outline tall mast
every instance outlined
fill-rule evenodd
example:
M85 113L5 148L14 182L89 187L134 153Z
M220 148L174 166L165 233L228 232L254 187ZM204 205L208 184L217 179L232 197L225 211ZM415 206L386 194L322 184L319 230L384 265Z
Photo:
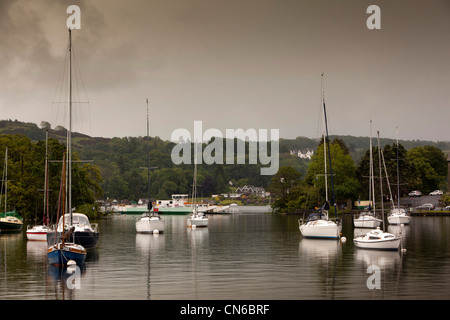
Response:
M396 134L397 152L397 172L397 194L398 210L400 207L399 205L400 201L400 188L399 171L399 150L398 133L398 127L396 127Z
M44 191L44 215L43 220L44 218L43 224L47 224L48 222L48 130L46 130L46 134L45 163L45 172Z
M149 115L148 98L146 99L147 107L147 134L148 160L148 209L150 214L151 208L152 210L152 205L150 197L150 147L149 128Z
M197 195L197 144L198 142L194 140L194 169L193 186L192 203L194 207L193 208L193 216L196 217L197 215L197 207L196 203Z
M327 175L327 158L326 143L326 139L325 132L323 133L324 143L324 165L325 189L325 194L326 202L328 202L328 194ZM322 73L321 84L321 88L322 92L321 93L321 104L324 105L324 88L323 79L323 75ZM324 121L326 126L326 119L325 117L327 116L324 116Z
M71 169L71 162L72 158L71 145L72 121L72 47L71 34L71 30L69 27L69 121L68 144L68 183L68 208L70 215L70 224L72 224L72 195L71 188L72 184Z
M378 147L379 168L380 187L381 203L382 220L383 226L383 231L384 229L384 210L383 199L382 176L381 157L380 140L379 135L379 131L377 131Z
M328 155L330 166L330 171L332 190L333 204L335 211L335 219L337 219L337 212L335 195L334 186L333 176L331 160L330 149L328 135L327 119L326 112L325 102L324 93L323 95L323 105L325 122L326 136L326 141L328 149L329 150ZM322 72L322 80L324 74Z
M64 245L64 236L65 230L64 232L65 220L65 209L66 211L65 204L65 200L64 200L66 195L65 194L65 180L66 174L65 176L66 167L65 169L66 163L66 153L64 153L63 156L63 160L62 179L62 202L61 200L62 208L62 218L63 222L62 235L62 242ZM55 236L55 242L56 240L56 234Z
M8 149L6 146L5 157L5 214L7 211L7 185L8 180L7 165L8 153Z
M369 191L369 197L371 197L372 203L373 212L375 213L375 201L374 182L373 162L372 143L372 120L370 120L370 145L369 149L370 159L370 172Z

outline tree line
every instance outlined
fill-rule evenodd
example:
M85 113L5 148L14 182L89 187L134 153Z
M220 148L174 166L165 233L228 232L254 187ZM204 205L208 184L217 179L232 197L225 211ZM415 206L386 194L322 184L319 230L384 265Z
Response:
M446 154L434 146L421 146L407 150L400 144L393 143L392 145L387 144L378 151L378 146L372 146L372 152L376 202L381 198L380 169L379 163L381 159L381 170L383 197L387 199L396 199L398 190L401 197L406 196L410 190L421 190L424 195L436 189L447 191L446 181L448 172ZM296 212L321 207L325 202L327 188L328 198L331 204L333 199L330 172L330 165L327 160L327 184L325 183L324 148L322 138L304 176L293 168L288 166L282 167L272 179L270 189L271 195L275 200L271 207L277 212ZM356 166L345 143L341 139L335 138L327 151L331 156L335 197L338 206L346 206L349 201L364 200L369 200L370 149L368 148ZM391 194L388 192L391 187Z
M150 195L152 199L169 199L173 193L191 194L194 168L192 164L174 165L170 155L175 143L154 137L95 138L73 132L72 143L74 150L74 159L91 160L91 162L74 162L74 206L80 208L84 203L87 211L91 210L96 200L112 199L137 201L148 196L148 168L150 165ZM225 165L214 164L198 166L199 196L206 197L217 194L234 192L237 186L251 185L262 187L271 192L272 205L276 211L289 212L314 208L323 202L325 193L324 180L324 159L323 142L302 137L295 139L280 139L280 168L276 176L261 176L260 165L241 164ZM52 129L48 123L40 130L36 125L2 120L0 124L0 156L4 156L5 146L9 148L10 183L9 204L28 217L34 217L42 211L45 152L45 130L49 131L49 158L61 161L65 147L66 131L63 127ZM340 202L368 199L368 138L335 138L330 146L333 168L336 198ZM438 189L446 190L447 163L445 153L435 146L419 144L407 150L402 141L399 146L400 190L403 197L409 190L418 189L425 193ZM394 140L386 140L381 143L391 185L397 183L397 146ZM60 164L56 162L50 165L51 205L56 206L61 170ZM304 145L315 151L312 159L301 159L290 151ZM378 164L378 150L376 145L373 149L374 163ZM331 182L328 178L329 194L331 199ZM378 170L376 165L374 175L378 177ZM248 153L248 142L245 149Z
M7 195L6 210L17 210L20 215L26 219L42 220L44 207L45 164L46 152L45 140L34 143L27 137L20 134L0 135L0 152L1 170L5 173L5 154L7 148L8 156L7 167L8 181L2 181L1 200L2 206L1 211L5 210L5 191L7 182ZM82 212L90 213L95 204L95 200L102 197L101 178L100 172L96 166L89 163L80 162L79 156L76 152L73 156L72 171L72 205ZM48 202L49 214L55 222L61 181L62 162L66 147L56 139L50 138L48 142L48 193L49 197Z

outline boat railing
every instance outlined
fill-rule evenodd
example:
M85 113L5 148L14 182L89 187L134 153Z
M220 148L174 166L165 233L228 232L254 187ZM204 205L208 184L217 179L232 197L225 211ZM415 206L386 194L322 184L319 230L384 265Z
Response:
M90 225L94 232L97 232L98 228L98 223L91 223Z

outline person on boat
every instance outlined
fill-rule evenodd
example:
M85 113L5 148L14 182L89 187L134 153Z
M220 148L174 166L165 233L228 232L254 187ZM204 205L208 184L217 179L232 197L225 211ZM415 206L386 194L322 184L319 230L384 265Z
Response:
M66 234L65 232L64 238L64 242L69 242L72 235L75 229L75 228L73 225Z

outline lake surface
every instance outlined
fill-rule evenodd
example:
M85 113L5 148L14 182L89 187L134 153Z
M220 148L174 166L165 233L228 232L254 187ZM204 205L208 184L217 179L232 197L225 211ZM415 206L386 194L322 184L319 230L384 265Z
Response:
M353 244L354 230L351 216L344 216L342 233L348 240L344 243L333 240L309 240L302 237L298 228L297 216L282 216L266 213L258 208L240 207L241 211L230 214L209 215L209 227L193 229L186 228L186 216L165 215L166 232L158 235L135 234L135 222L140 215L112 216L99 220L100 238L97 248L89 251L84 267L75 273L76 279L69 282L70 274L47 265L46 243L27 241L25 233L13 234L0 234L0 300L52 300L56 299L75 300L299 300L336 300L359 299L365 300L422 299L450 299L450 217L413 217L410 225L403 227L402 245L406 252L388 252L357 249ZM400 232L400 227L389 227L388 232ZM376 266L378 273L368 272L369 266ZM378 284L379 288L369 288L371 283Z

